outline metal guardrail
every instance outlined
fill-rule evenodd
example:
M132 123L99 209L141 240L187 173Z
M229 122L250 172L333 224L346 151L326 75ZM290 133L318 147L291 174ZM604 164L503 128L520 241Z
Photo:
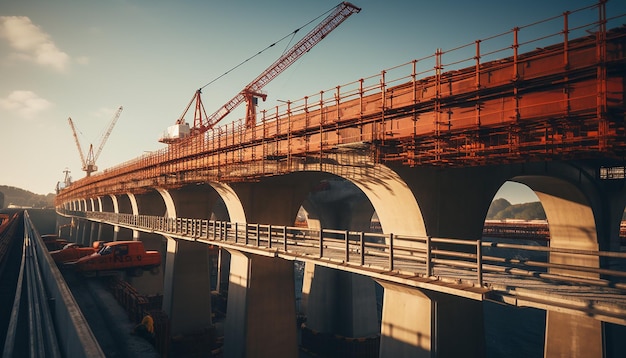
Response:
M473 240L359 232L346 230L314 229L296 227L246 223L238 223L187 218L169 218L153 216L96 212L81 212L58 210L60 214L79 216L88 219L140 230L220 245L226 244L261 250L287 256L317 259L348 265L437 279L445 279L445 271L451 269L457 270L455 281L477 287L489 288L498 282L493 275L528 278L550 283L570 285L574 284L608 288L626 291L626 253L546 247L497 242L481 239ZM611 261L603 267L597 267L550 262L549 255L569 255L577 257L593 258L604 263ZM465 273L459 277L458 271ZM490 273L489 280L484 279Z
M26 314L29 357L71 357L78 356L101 357L105 356L95 338L56 266L50 257L37 230L31 221L27 211L24 215L24 240L20 270L13 307L3 353L3 357L17 357L16 343L20 332L17 327L24 318L20 314ZM25 308L21 308L23 304L27 304Z

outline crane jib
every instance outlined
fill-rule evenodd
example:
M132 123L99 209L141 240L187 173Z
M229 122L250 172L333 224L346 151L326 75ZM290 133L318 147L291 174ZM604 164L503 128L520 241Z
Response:
M320 23L297 43L286 52L262 73L245 87L242 91L211 115L207 116L204 120L200 118L195 118L193 133L200 134L210 129L214 126L234 109L243 102L248 102L249 109L246 118L246 126L253 126L255 121L254 113L249 110L254 107L253 100L254 96L261 91L261 89L322 40L352 14L360 12L360 8L348 2L342 2ZM178 138L163 138L161 141L168 143L173 141ZM176 126L187 125L178 121Z

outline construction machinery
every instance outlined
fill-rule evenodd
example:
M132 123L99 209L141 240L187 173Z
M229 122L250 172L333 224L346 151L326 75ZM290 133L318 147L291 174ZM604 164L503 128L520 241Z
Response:
M120 106L114 115L94 155L93 144L90 144L89 150L85 158L84 154L78 138L76 130L73 122L70 116L68 120L70 126L78 149L81 160L82 166L82 170L86 172L86 176L89 177L91 173L97 171L98 169L96 165L97 160L120 115L124 107Z
M163 137L159 139L160 142L169 144L177 142L186 137L201 134L212 128L243 102L247 102L246 121L246 127L251 128L256 124L256 105L258 98L265 100L267 95L260 90L323 39L352 14L358 13L361 9L348 2L342 2L334 8L328 16L298 42L286 52L233 98L208 117L201 100L201 89L197 90L181 116L174 125L169 127ZM184 117L191 106L195 101L195 108L193 128L189 126Z

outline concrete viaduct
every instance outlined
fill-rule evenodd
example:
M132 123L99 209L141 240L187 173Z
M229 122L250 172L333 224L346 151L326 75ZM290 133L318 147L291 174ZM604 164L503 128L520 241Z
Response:
M327 228L368 231L375 211L384 232L441 237L476 239L481 237L486 213L495 194L505 181L515 181L529 186L540 198L549 222L551 247L619 251L619 228L626 201L626 190L621 181L599 179L594 162L540 162L493 167L453 168L393 168L373 163L347 174L342 165L325 165L324 170L307 171L269 178L252 183L223 183L211 182L172 189L159 188L140 194L109 195L66 203L68 209L158 216L200 218L238 222L253 222L292 225L301 206L307 211L309 224ZM309 264L306 268L304 293L317 293L305 299L309 326L317 331L339 334L349 337L365 337L381 332L381 356L412 356L416 354L450 356L471 352L480 357L484 349L481 302L421 289L411 288L379 280L384 289L382 327L378 327L374 281L365 277ZM228 356L295 356L297 349L294 300L293 261L266 257L230 249L230 283L225 348ZM210 325L211 318L208 256L205 245L81 220L76 240L84 242L103 239L144 241L148 248L160 250L166 255L164 277L152 277L153 283L142 279L135 283L143 293L163 293L164 309L172 318L172 333L187 333ZM595 318L547 311L545 356L604 357L603 323ZM550 258L553 262L598 267L603 264L597 260L583 261L574 255ZM330 186L321 194L315 189L321 182Z
M288 102L286 111L271 118L265 111L257 128L225 127L81 180L60 191L56 199L59 213L101 212L173 218L197 218L243 223L292 225L301 209L306 213L309 227L369 231L374 212L385 234L480 240L487 211L496 193L507 180L527 185L539 197L549 222L550 248L620 252L619 230L626 203L624 143L624 30L605 31L577 40L569 40L565 30L563 43L519 56L516 30L513 57L488 63L480 62L485 43L476 42L475 66L443 73L442 52L438 51L432 77L418 79L418 60L410 64L409 82L392 86L385 70L370 89L365 80L356 81L354 92L338 86L333 96L321 91L318 101L306 97L301 106ZM380 276L358 275L307 260L302 299L311 330L358 338L380 333L380 357L484 357L483 302L446 291L403 285ZM224 348L226 357L296 357L298 348L294 298L294 261L216 242L230 254L228 307ZM163 309L171 316L172 334L185 334L211 325L208 249L206 244L78 218L74 240L85 243L97 240L142 240L148 248L162 251L165 259L163 274L132 282L141 293L163 293ZM560 309L547 309L544 352L546 357L607 357L621 344L612 325L596 317ZM574 254L550 254L548 272L581 279L602 277L600 269L624 270L615 259ZM381 324L377 319L375 281L384 288ZM570 272L570 267L589 268L588 272Z

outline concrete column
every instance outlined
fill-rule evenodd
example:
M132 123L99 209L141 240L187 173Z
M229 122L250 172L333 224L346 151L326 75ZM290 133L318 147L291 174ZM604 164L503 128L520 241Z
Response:
M482 303L477 301L444 294L406 287L381 281L384 289L382 324L380 347L380 357L430 357L445 358L468 357L485 357L483 314Z
M130 197L127 195L115 195L116 209L115 213L126 214L134 214L132 205ZM115 229L117 233L115 240L120 241L134 240L135 239L133 230L117 226L116 225Z
M212 326L211 315L210 267L208 257L208 248L206 244L168 238L167 248L167 262L164 287L171 291L164 294L163 308L171 318L171 336L185 335L201 331Z
M81 238L81 234L83 226L83 221L80 219L75 219L75 227L71 236L72 236L69 240L76 243L80 242Z
M94 243L93 242L98 240L97 235L98 231L99 233L99 228L100 224L95 222L91 222L90 229L89 237L88 242L88 246L90 246Z
M578 358L604 358L603 323L597 319L553 311L547 311L545 340L544 357L549 358L565 357Z
M91 228L91 222L87 220L83 220L82 227L82 231L80 237L80 242L78 242L82 245L87 246L89 245L89 240L88 233L90 232Z
M137 199L135 195L131 193L127 193L128 198L130 202L131 211L130 213L134 215L140 215L137 202ZM140 236L140 231L136 230L132 230L132 240L134 241L138 241Z
M306 326L313 331L339 335L344 337L359 338L378 335L380 331L377 312L375 283L371 278L325 267L306 262L303 283L300 311L308 316ZM360 231L369 231L371 220L374 210L366 196L354 185L346 181L326 181L326 190L309 194L308 200L303 204L310 227L334 229L346 229Z
M295 295L293 262L281 259L243 253L230 249L231 259L228 305L225 326L224 356L229 358L236 357L298 357L298 352L295 307Z
M379 333L378 316L376 308L376 295L374 283L371 278L317 265L306 265L303 289L303 298L305 302L307 318L307 327L314 331L335 334L345 337L361 338L374 336Z
M217 274L216 291L221 294L222 294L228 291L229 272L230 266L230 254L227 250L223 249L219 249L217 260L218 260L217 266L218 270Z
M535 177L522 177L518 179L533 189L541 201L549 223L550 233L550 248L571 248L593 250L598 250L598 244L595 221L591 206L586 197L575 185L560 179ZM560 357L603 358L603 333L602 322L590 317L552 311L548 311L546 317L545 347L544 351L547 358ZM594 267L599 267L599 260L588 256L556 253L550 253L549 263L554 263ZM598 277L598 274L579 272L568 270L550 268L548 272L581 277Z

